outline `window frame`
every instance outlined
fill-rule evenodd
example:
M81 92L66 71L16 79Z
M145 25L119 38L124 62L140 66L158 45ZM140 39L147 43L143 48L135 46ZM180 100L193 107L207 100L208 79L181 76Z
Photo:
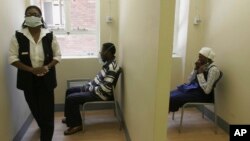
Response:
M71 8L71 4L72 0L57 0L59 1L63 1L64 14L65 18L60 20L64 20L64 28L56 28L46 27L55 33L56 37L58 35L88 35L95 34L97 49L100 49L100 10L100 1L98 0L96 0L96 4L95 8L96 14L96 30L80 29L74 29L71 27L70 12ZM62 58L97 58L98 56L98 51L92 51L94 52L94 56L91 52L86 54L91 54L93 55L81 55L67 56L62 55ZM43 3L47 1L45 0L33 0L33 4L38 5L39 5L44 15L44 8ZM52 2L53 2L53 0L49 0Z

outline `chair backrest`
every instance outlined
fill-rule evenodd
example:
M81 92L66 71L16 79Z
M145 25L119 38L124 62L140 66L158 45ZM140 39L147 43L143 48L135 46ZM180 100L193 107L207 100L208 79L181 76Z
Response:
M223 72L221 70L220 73L219 77L215 82L213 86L213 88L215 88L217 84L222 77L223 76Z
M88 109L92 109L90 110L97 109L105 109L110 108L110 104L113 104L111 105L115 104L115 108L117 108L117 97L114 91L115 91L115 87L117 83L121 73L122 73L122 69L120 66L119 69L117 73L113 82L112 89L113 94L113 98L112 100L102 101L95 101L85 102L83 105L83 112L86 108ZM101 104L101 106L97 106L99 105ZM91 106L92 104L92 108ZM94 105L96 106L93 106Z
M113 82L113 86L116 87L116 85L121 73L122 73L122 68L120 66L119 69L117 73Z
M119 78L120 78L120 74L122 73L122 69L120 66L119 69L113 82L112 90L113 94L114 101L117 101L117 97L115 93L115 88Z
M220 71L220 74L218 78L213 85L212 94L213 94L213 98L211 99L213 99L213 103L215 103L215 97L214 95L215 91L214 93L215 88L219 81L219 79L220 81L223 75L223 73L224 72Z

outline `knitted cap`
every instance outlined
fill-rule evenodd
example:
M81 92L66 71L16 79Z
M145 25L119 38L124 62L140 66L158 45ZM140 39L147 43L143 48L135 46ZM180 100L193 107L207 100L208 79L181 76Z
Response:
M212 60L214 60L215 56L215 54L211 48L207 47L205 47L201 48L201 50L199 52L199 53L208 58Z

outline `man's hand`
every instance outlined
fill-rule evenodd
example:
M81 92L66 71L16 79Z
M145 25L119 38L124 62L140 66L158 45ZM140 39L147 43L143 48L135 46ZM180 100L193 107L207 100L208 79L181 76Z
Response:
M197 70L202 66L200 61L198 59L195 63L195 67L194 70Z

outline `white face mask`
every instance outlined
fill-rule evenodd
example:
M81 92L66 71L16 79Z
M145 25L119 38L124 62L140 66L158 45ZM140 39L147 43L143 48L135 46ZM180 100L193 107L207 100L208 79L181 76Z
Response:
M41 17L29 16L30 17L25 17L25 24L23 25L26 25L30 27L36 27L42 25L42 21L41 20L42 18Z

